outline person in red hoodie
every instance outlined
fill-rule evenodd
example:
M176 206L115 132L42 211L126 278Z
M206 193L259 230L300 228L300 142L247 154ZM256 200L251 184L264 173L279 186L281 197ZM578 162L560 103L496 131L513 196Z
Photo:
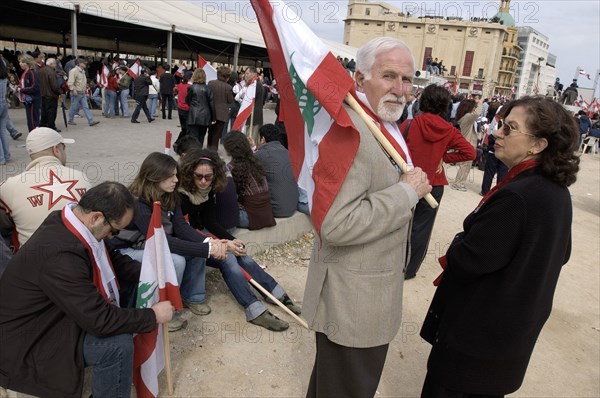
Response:
M422 93L420 100L420 113L411 120L407 120L402 123L400 130L406 141L415 167L420 167L426 173L432 187L431 193L439 204L443 196L444 186L448 184L442 163L457 163L475 159L476 153L474 148L448 120L452 102L450 93L443 87L429 84ZM411 256L408 263L405 275L406 280L414 278L426 255L438 208L433 208L422 198L417 204L414 213L411 236Z

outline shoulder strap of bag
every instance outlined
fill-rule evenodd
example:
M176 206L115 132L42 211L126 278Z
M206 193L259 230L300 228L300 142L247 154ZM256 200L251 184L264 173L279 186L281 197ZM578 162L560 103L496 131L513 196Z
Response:
M413 119L409 119L406 127L404 133L403 131L403 136L405 140L407 139L411 123L412 123Z

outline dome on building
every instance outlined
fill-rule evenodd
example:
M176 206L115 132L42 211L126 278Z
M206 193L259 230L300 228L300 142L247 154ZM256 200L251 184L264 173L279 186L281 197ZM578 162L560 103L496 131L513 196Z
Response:
M507 12L501 12L503 11L499 12L495 15L495 18L498 18L501 23L505 26L509 26L513 27L515 26L515 22L513 16L512 16Z

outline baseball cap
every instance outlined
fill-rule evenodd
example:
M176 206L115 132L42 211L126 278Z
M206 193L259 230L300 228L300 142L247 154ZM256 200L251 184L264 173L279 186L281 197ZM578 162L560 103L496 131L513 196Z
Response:
M45 127L39 127L32 130L28 135L26 141L26 146L27 150L30 155L45 150L61 143L68 144L76 143L74 139L64 139L61 134L52 129Z

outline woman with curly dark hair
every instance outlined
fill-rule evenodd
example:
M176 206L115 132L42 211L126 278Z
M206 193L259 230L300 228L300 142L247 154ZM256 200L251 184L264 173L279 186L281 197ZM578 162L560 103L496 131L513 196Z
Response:
M224 280L239 304L244 308L247 321L274 331L282 331L288 328L287 322L281 320L268 311L266 306L253 293L243 274L242 268L256 281L297 315L302 311L295 305L275 279L261 268L246 252L245 243L232 235L216 221L215 193L224 190L227 184L227 180L224 163L215 151L204 149L193 149L186 152L180 161L181 179L181 184L179 188L182 209L192 227L209 232L226 243L228 253L225 259L208 259L206 265L217 268L221 271Z
M422 328L421 336L432 345L422 397L460 396L502 396L514 392L521 386L536 340L551 311L554 293L562 266L569 260L571 248L572 205L568 186L575 182L580 160L575 153L577 149L578 127L568 112L557 102L541 97L525 97L507 104L503 126L494 133L497 139L494 146L496 156L510 168L506 178L486 194L476 208L464 221L464 231L456 235L440 264L445 268Z
M271 206L271 196L268 185L265 171L259 160L254 155L247 137L239 131L231 131L225 139L223 144L225 149L232 159L227 166L231 172L236 186L240 211L240 220L238 226L244 228L255 230L276 225Z

